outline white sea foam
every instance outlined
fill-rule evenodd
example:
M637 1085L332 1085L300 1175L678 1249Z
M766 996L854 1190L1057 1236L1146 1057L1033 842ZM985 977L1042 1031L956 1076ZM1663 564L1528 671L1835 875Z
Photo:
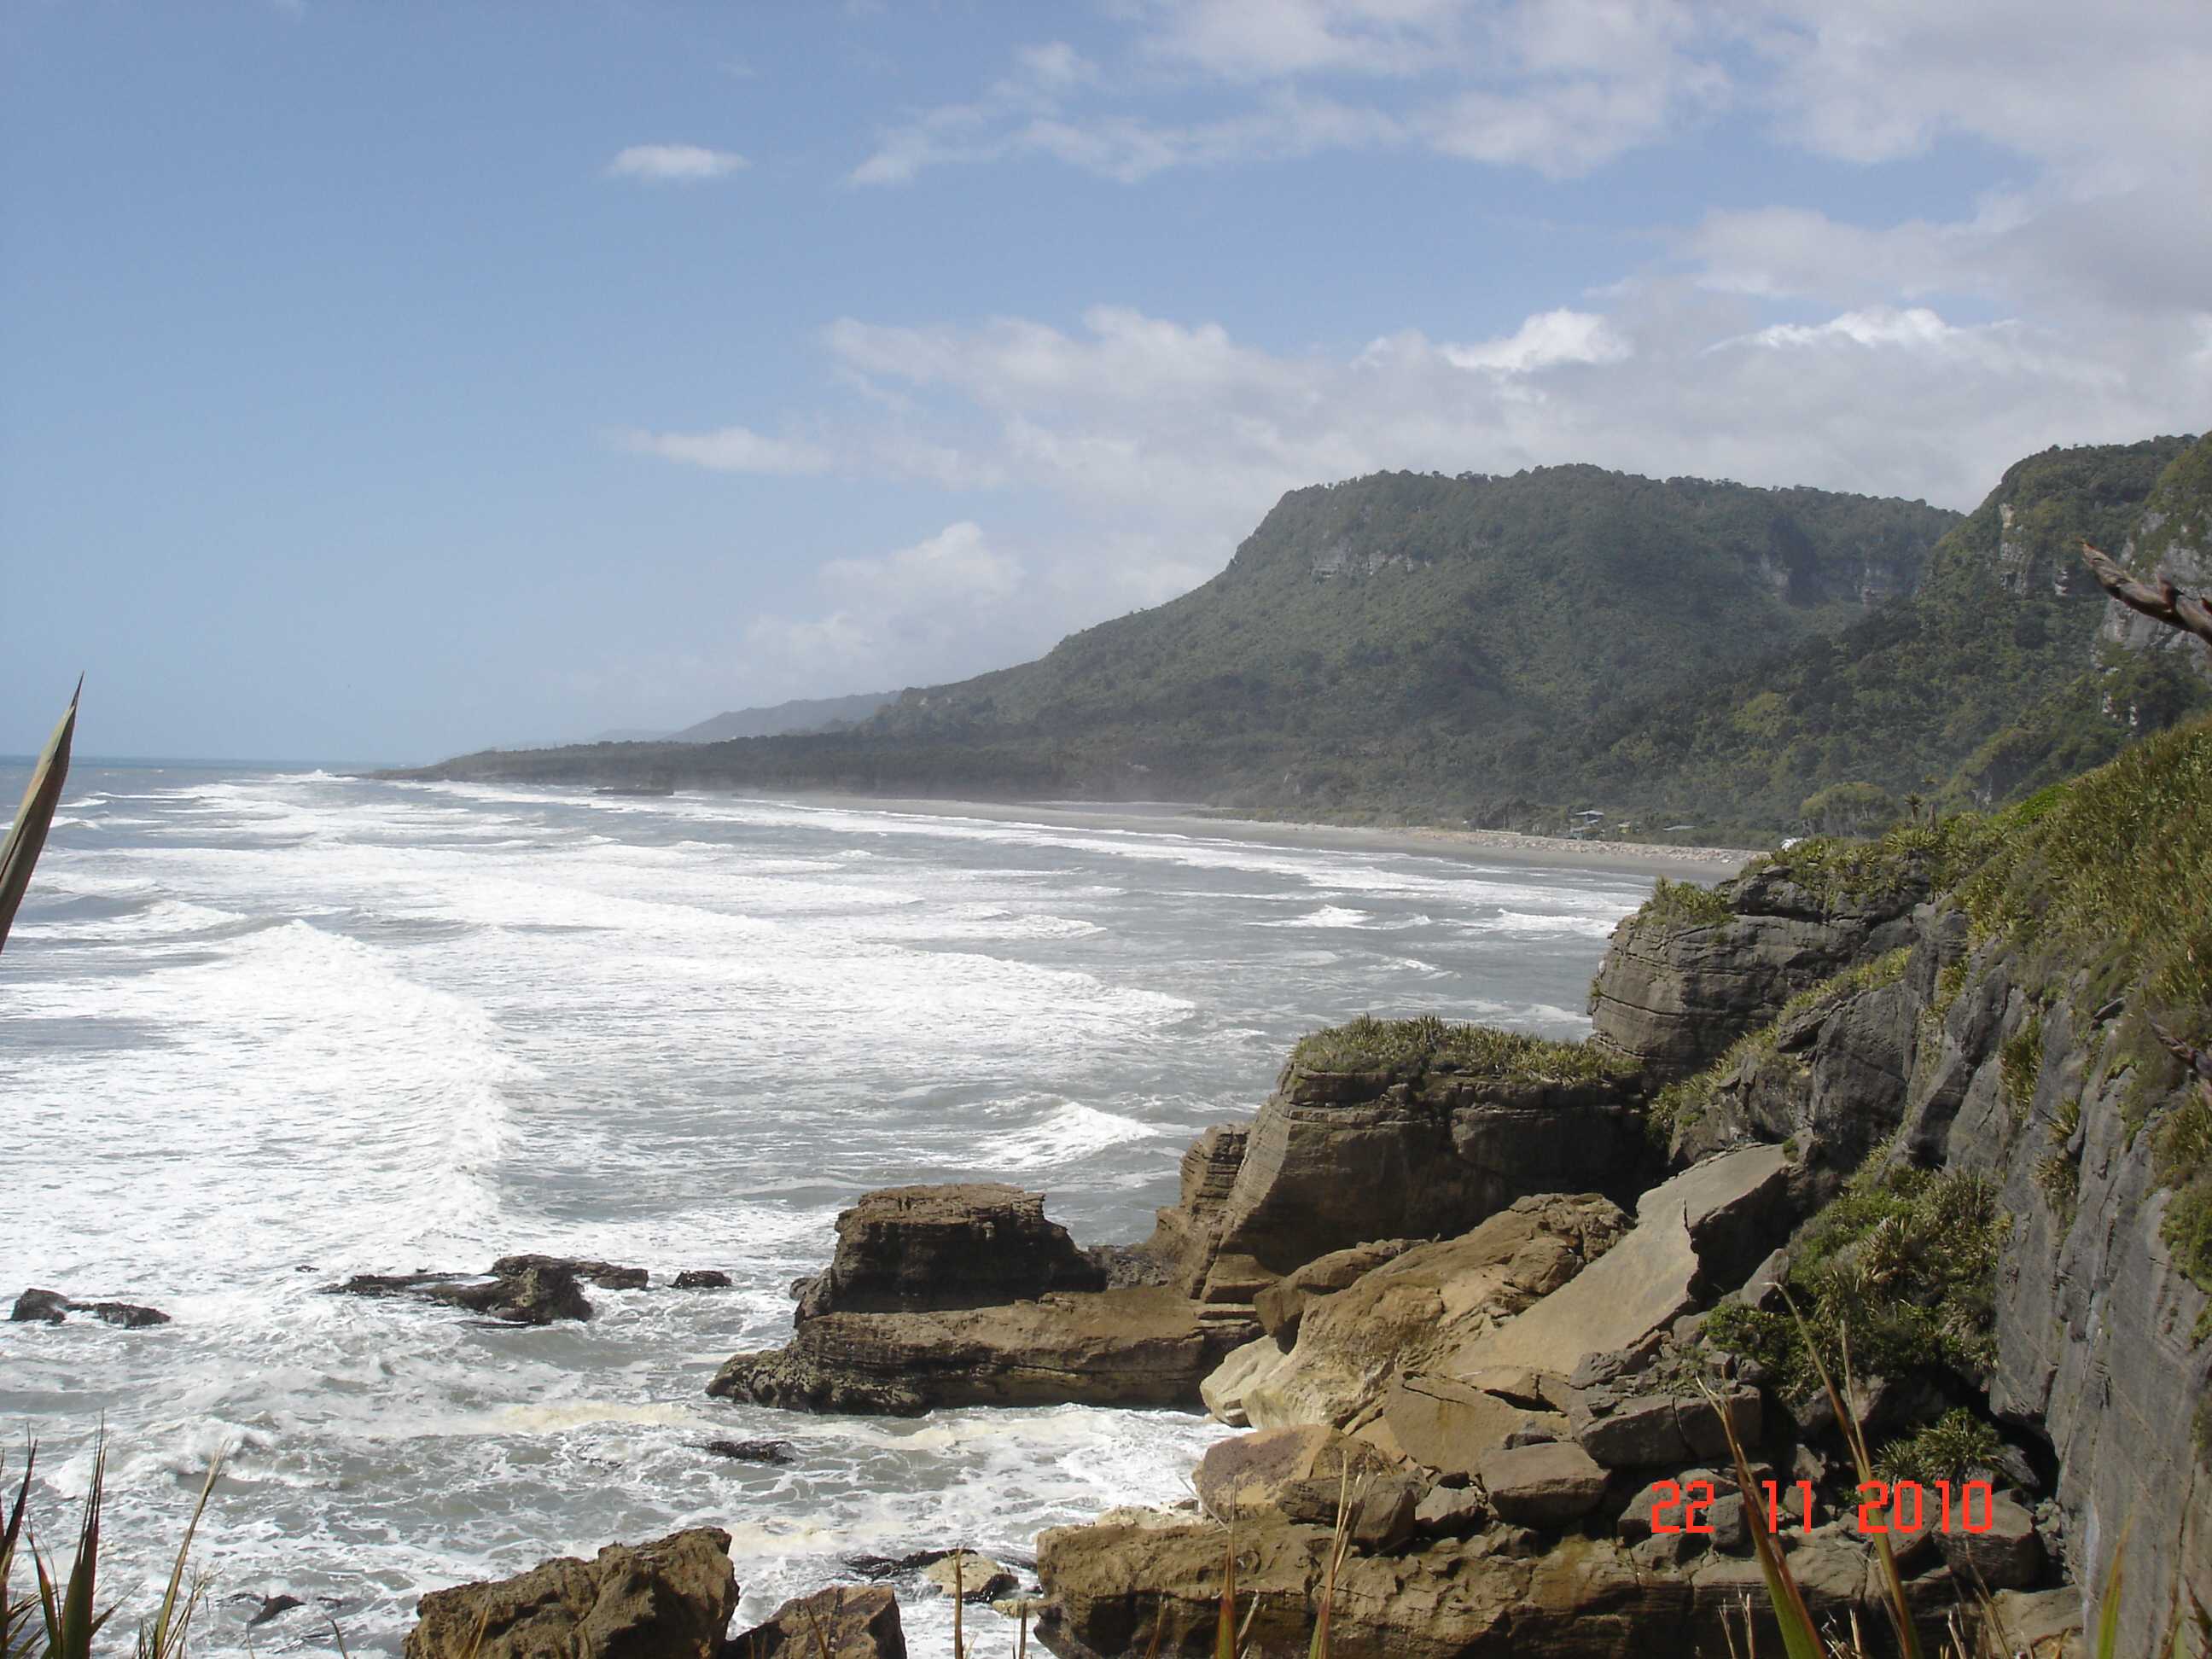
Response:
M639 804L553 790L173 774L149 790L98 792L145 823L55 840L21 927L38 947L0 1005L0 1109L12 1124L10 1190L33 1201L0 1206L0 1259L26 1283L155 1304L177 1321L152 1332L0 1325L0 1412L26 1418L42 1438L42 1502L82 1491L101 1413L112 1432L110 1566L128 1624L157 1589L207 1455L225 1441L238 1449L198 1551L230 1593L335 1597L355 1651L395 1653L421 1590L697 1523L732 1527L748 1620L843 1574L838 1557L964 1540L985 1550L1028 1551L1037 1531L1123 1502L1172 1501L1218 1426L1185 1413L1077 1410L937 1413L915 1422L802 1417L707 1400L702 1387L723 1355L786 1340L793 1279L827 1261L836 1213L868 1187L966 1173L1049 1177L1051 1214L1086 1240L1141 1235L1198 1127L1248 1115L1298 1033L1363 1012L1435 1012L1569 1036L1601 933L1644 896L1618 876L1485 870L1445 860L682 796ZM649 1267L659 1286L684 1267L728 1271L728 1291L604 1292L590 1325L489 1330L430 1305L321 1294L349 1273L481 1267L509 1249L592 1255ZM730 1463L700 1449L722 1436L792 1439L799 1461L783 1469ZM246 1603L214 1603L199 1647L213 1659L246 1654ZM916 1651L944 1650L950 1609L917 1598L905 1610ZM261 1653L313 1650L321 1633L281 1621L254 1632Z

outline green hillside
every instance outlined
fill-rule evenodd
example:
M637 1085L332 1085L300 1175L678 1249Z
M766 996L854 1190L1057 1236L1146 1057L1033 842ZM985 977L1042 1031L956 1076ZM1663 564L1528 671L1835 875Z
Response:
M1713 675L1638 706L1625 705L1595 721L1532 786L1550 799L1587 795L1628 816L1686 815L1758 831L1798 826L1804 802L1826 788L1863 783L1898 800L1913 792L1959 805L1992 805L2108 760L2131 738L2160 729L2212 701L2186 655L2094 646L2108 604L2077 555L2083 538L2114 551L2133 544L2148 507L2168 526L2191 498L2203 509L2212 439L2163 438L2130 445L2049 450L2013 465L1988 499L1937 547L1917 592L1833 635L1775 653L1747 671ZM2146 566L2165 554L2164 537L2130 556Z
M2143 569L2212 545L2212 439L2162 438L2130 445L2049 450L2016 464L1971 517L1905 501L1552 466L1504 477L1386 474L1287 494L1215 578L1180 599L1070 636L1040 660L951 684L914 690L849 731L697 744L617 744L468 757L426 774L595 783L671 775L686 786L917 794L1179 799L1289 817L1480 824L1556 832L1586 809L1635 838L1741 842L1798 830L1871 828L1905 811L1907 797L1993 805L2106 760L2127 743L2212 702L2193 656L2145 645L2115 622L2075 550L2085 536Z
M857 731L664 753L642 744L470 757L441 773L595 780L659 766L703 782L919 791L1174 797L1309 813L1455 819L1488 810L1497 780L1527 771L1566 731L1698 665L1746 662L1775 644L1838 631L1917 582L1930 548L1959 516L1923 503L1681 479L1659 481L1564 465L1503 477L1389 474L1291 492L1277 505L1219 575L1176 601L1072 635L1040 660L951 685L912 691Z

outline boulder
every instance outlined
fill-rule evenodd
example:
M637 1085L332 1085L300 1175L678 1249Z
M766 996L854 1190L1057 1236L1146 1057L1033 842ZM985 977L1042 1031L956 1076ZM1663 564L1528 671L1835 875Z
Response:
M895 1593L888 1587L838 1585L785 1601L770 1619L732 1639L724 1650L725 1659L906 1659L907 1650Z
M644 1289L649 1285L649 1274L647 1269L590 1259L560 1257L531 1254L505 1255L494 1262L490 1270L492 1276L505 1279L517 1278L532 1270L556 1270L610 1291Z
M1305 1308L1290 1356L1241 1384L1241 1407L1255 1426L1312 1422L1343 1427L1375 1413L1393 1379L1406 1373L1438 1370L1444 1357L1566 1284L1614 1245L1626 1218L1612 1201L1595 1194L1523 1198L1459 1237L1416 1247Z
M1718 1406L1703 1395L1629 1395L1602 1389L1582 1391L1571 1401L1567 1419L1575 1439L1595 1461L1609 1468L1638 1468L1681 1465L1686 1459L1724 1459L1731 1455L1726 1430L1732 1426L1740 1442L1748 1447L1758 1443L1762 1427L1761 1396L1756 1389L1738 1387L1718 1395Z
M1307 1303L1346 1288L1366 1273L1405 1254L1420 1241L1400 1239L1365 1243L1316 1258L1281 1279L1258 1291L1254 1299L1254 1311L1264 1332L1285 1348L1293 1342Z
M1475 1486L1450 1487L1440 1486L1431 1488L1415 1507L1413 1531L1419 1536L1460 1536L1480 1531L1489 1525L1494 1516L1485 1494Z
M2045 1552L2032 1515L2009 1492L1999 1492L1993 1498L1989 1530L1972 1533L1960 1527L1936 1533L1937 1546L1954 1574L1971 1585L1978 1583L1991 1590L2028 1589L2043 1575Z
M796 1317L803 1323L832 1313L918 1312L975 1308L1041 1297L1051 1292L1105 1290L1108 1274L1096 1260L1078 1248L1065 1229L1044 1218L1043 1195L995 1182L894 1188L867 1193L837 1218L836 1255L825 1273L803 1283Z
M1589 1267L1517 1316L1460 1341L1445 1369L1460 1375L1486 1366L1517 1365L1571 1375L1587 1355L1634 1347L1652 1340L1695 1305L1704 1282L1705 1251L1723 1259L1752 1250L1754 1262L1771 1243L1765 1232L1786 1225L1786 1155L1778 1146L1753 1146L1719 1154L1650 1189L1638 1201L1636 1226Z
M639 1546L608 1545L591 1561L560 1557L508 1579L475 1583L425 1595L417 1603L418 1621L404 1639L405 1659L719 1659L728 1621L738 1601L738 1589L729 1559L730 1534L718 1528L696 1528Z
M678 1272L672 1281L673 1288L680 1290L724 1289L731 1287L732 1282L728 1273L720 1270L704 1269L688 1269Z
M1249 1322L1209 1321L1204 1310L1171 1289L1139 1287L987 1307L903 1313L830 1313L804 1320L786 1348L732 1357L719 1370L706 1391L711 1395L795 1409L913 1416L937 1406L1075 1403L1196 1407L1200 1381L1254 1332Z
M1488 1453L1501 1448L1560 1440L1566 1437L1567 1419L1558 1413L1534 1409L1462 1380L1430 1373L1417 1373L1395 1379L1384 1397L1381 1420L1388 1425L1394 1442L1408 1458L1448 1480L1472 1478Z
M1221 1521L1240 1522L1269 1510L1294 1522L1333 1528L1338 1522L1340 1504L1351 1512L1350 1534L1364 1549L1387 1550L1410 1534L1421 1490L1370 1446L1322 1426L1308 1425L1255 1431L1217 1443L1207 1450L1193 1479L1205 1511Z
M70 1312L88 1314L106 1322L126 1328L147 1328L172 1322L169 1316L150 1307L112 1300L78 1301L51 1290L27 1288L13 1304L9 1316L11 1322L62 1324Z
M1285 1350L1272 1337L1263 1336L1231 1351L1200 1382L1200 1398L1208 1413L1231 1427L1248 1427L1249 1420L1243 1401L1245 1389L1270 1376L1287 1361Z
M972 1552L953 1551L923 1569L922 1578L948 1597L957 1595L966 1603L987 1604L1010 1594L1019 1587L1018 1576L1000 1563Z
M1535 1444L1497 1449L1483 1457L1478 1472L1484 1489L1500 1519L1539 1528L1561 1527L1580 1519L1596 1506L1607 1488L1607 1473L1577 1446L1570 1443Z

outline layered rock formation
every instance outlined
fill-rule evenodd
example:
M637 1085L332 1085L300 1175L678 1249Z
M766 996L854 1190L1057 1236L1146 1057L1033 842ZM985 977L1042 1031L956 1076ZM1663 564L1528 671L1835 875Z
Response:
M732 1356L708 1385L710 1395L800 1409L911 1415L940 1405L1081 1403L1152 1406L1195 1403L1199 1382L1252 1329L1246 1316L1204 1308L1171 1287L1133 1283L1108 1288L1113 1274L1098 1253L1079 1250L1064 1229L1043 1218L1042 1196L995 1184L887 1189L868 1194L838 1218L836 1255L824 1274L799 1283L793 1340L781 1349Z

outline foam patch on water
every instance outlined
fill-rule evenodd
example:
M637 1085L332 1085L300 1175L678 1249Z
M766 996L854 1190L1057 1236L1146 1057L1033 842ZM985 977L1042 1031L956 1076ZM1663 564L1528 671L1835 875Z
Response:
M221 1579L197 1649L212 1659L246 1654L246 1617L273 1589L311 1602L252 1634L258 1654L323 1650L331 1610L356 1653L395 1653L422 1591L700 1523L732 1530L747 1620L842 1577L841 1555L945 1545L1025 1553L1037 1532L1125 1502L1175 1502L1218 1425L1187 1413L1078 1410L938 1413L912 1422L810 1417L708 1400L703 1387L724 1357L787 1340L793 1279L827 1263L836 1215L868 1187L975 1174L1048 1185L1051 1215L1086 1242L1142 1236L1197 1128L1249 1115L1298 1034L1363 1012L1431 1012L1568 1036L1602 934L1644 891L1614 874L1486 870L1444 860L694 797L625 804L566 791L175 773L100 776L80 811L149 819L56 839L20 927L34 944L0 1003L0 1109L14 1127L0 1261L27 1283L155 1304L177 1322L152 1331L0 1325L0 1412L41 1437L41 1515L84 1487L101 1415L112 1434L107 1559L127 1626L157 1594L209 1455L233 1449L198 1553ZM654 1289L598 1291L589 1324L492 1329L434 1305L322 1294L349 1273L472 1269L521 1249L646 1266ZM901 1586L916 1652L946 1650L950 1607ZM791 1440L792 1466L736 1464L702 1449L716 1437ZM665 1289L686 1267L729 1273L729 1290Z

